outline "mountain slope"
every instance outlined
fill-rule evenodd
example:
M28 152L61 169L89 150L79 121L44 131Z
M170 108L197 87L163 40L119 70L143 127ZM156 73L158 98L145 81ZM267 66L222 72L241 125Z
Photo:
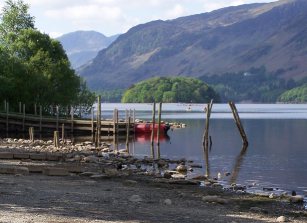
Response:
M69 33L57 38L63 46L68 56L73 68L79 67L83 65L97 56L97 54L100 50L105 48L109 46L119 35L108 37L98 32L92 31L77 31L75 32Z
M155 76L190 76L194 77L246 70L255 67L265 66L268 71L278 71L283 78L300 78L306 76L307 62L307 0L283 0L277 2L265 4L252 4L226 8L207 13L185 17L167 21L155 21L134 27L125 34L121 35L113 44L99 53L92 63L80 70L80 74L85 78L91 89L103 89L126 88L139 81Z

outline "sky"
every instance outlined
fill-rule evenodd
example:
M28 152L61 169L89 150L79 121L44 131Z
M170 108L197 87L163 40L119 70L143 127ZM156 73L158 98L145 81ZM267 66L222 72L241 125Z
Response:
M277 0L22 0L30 6L29 13L35 17L35 24L38 29L54 38L70 32L81 30L92 30L100 32L107 36L124 33L134 26L140 24L159 19L164 20L172 19L184 16L208 12L224 7L240 5L244 4L272 2ZM0 0L0 9L5 4L5 0Z

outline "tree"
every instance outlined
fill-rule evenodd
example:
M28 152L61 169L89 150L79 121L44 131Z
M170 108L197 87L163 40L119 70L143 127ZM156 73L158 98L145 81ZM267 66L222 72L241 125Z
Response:
M60 42L51 38L46 34L40 32L34 28L34 18L28 14L28 6L20 0L16 1L8 0L2 14L0 26L0 52L4 62L3 70L0 74L1 85L5 85L0 91L0 99L6 99L11 101L11 104L17 104L18 101L28 104L53 105L62 105L60 106L75 105L81 103L85 108L89 108L94 102L94 94L89 92L84 81L79 78L71 67L68 58Z
M168 103L177 102L184 102L188 103L192 102L199 103L203 103L208 102L212 99L219 103L219 96L215 93L213 89L203 82L199 80L193 78L179 77L171 78L161 77L157 77L143 81L135 85L127 90L123 95L122 102L129 103L135 102L138 103L147 103L155 101L168 102Z
M13 34L18 35L22 30L27 29L33 29L35 28L34 23L34 17L33 17L28 13L29 5L25 4L22 0L17 0L19 1L15 2L12 0L7 0L4 7L3 8L3 12L1 16L2 23L0 25L0 39L5 42L7 40L6 38L10 33Z

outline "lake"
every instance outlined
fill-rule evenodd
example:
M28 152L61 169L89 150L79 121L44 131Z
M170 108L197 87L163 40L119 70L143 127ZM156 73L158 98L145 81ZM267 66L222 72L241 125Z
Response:
M307 105L297 104L292 105L284 104L238 104L237 108L249 141L249 145L245 154L239 158L242 146L242 140L236 126L230 109L227 104L213 104L209 134L212 138L212 146L209 156L210 175L215 176L236 170L236 179L231 180L244 185L252 185L248 190L257 191L262 191L263 187L274 187L274 193L294 190L303 195L307 195ZM194 169L190 177L205 173L204 153L202 143L205 121L204 104L163 104L162 120L170 122L181 122L187 124L186 128L178 129L168 132L169 138L162 140L160 148L162 158L178 159L185 158L203 166L203 169ZM136 118L150 120L152 104L102 104L102 117L110 118L114 108L120 109L123 118L125 109L136 109ZM133 154L140 157L151 155L150 142L150 137L138 138L129 144ZM230 183L230 177L220 179L225 186ZM187 112L188 105L192 110Z

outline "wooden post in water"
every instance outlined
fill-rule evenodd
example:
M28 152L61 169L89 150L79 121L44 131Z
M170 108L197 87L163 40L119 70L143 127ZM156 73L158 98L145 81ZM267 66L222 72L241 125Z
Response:
M161 119L162 104L160 101L158 109L158 122L157 137L157 141L158 155L159 160L160 158L160 135Z
M244 145L248 146L248 142L247 137L242 124L239 116L238 113L237 109L235 105L231 100L229 103L229 104L233 114L235 121L236 124L242 138L243 144Z
M207 104L206 111L206 119L205 130L203 140L204 153L205 157L206 167L206 176L209 177L210 175L209 158L209 125L211 113L212 108L213 104L213 100L211 100L210 103Z
M95 134L94 123L94 107L92 107L91 110L91 130L92 136L92 140L95 144L95 139L94 132Z
M29 140L32 142L34 142L34 127L29 127Z
M57 104L56 109L56 130L59 131L59 107Z
M20 101L19 103L19 112L21 115L22 111L22 105Z
M72 136L74 132L74 109L72 105L71 107L71 132Z
M39 122L39 130L41 134L42 130L42 107L40 104L39 109L39 117L40 115Z
M6 113L7 110L7 106L6 108L7 104L7 102L8 101L4 100L4 110Z
M155 158L154 149L154 137L155 121L155 116L156 108L156 104L157 103L153 102L152 117L152 125L151 140L151 145L152 157Z
M98 99L98 103L97 118L97 144L98 148L100 147L100 143L101 131L101 97L99 94Z
M58 131L54 131L54 147L58 148L59 146L59 132Z
M22 127L22 131L25 132L25 119L26 115L25 110L25 104L23 104L23 116Z
M128 120L128 121L126 125L126 148L128 153L130 153L129 150L129 143L130 129L130 119L131 119L129 115Z

